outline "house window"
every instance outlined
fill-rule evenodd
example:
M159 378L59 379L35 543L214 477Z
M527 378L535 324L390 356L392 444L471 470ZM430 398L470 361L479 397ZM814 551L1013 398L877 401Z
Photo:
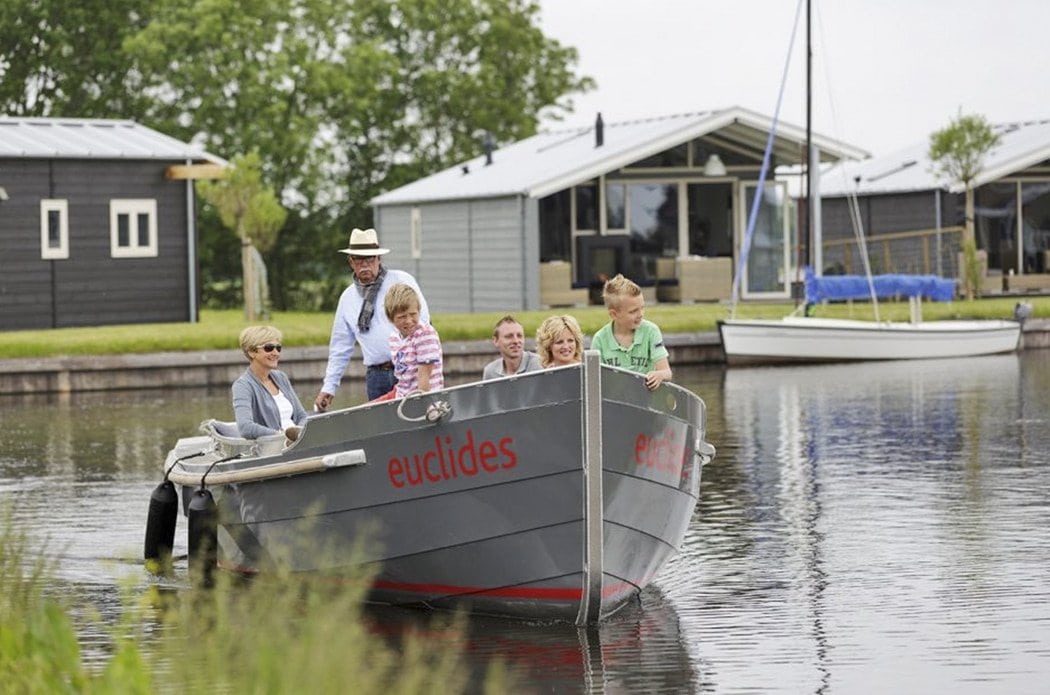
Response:
M687 166L688 148L688 144L684 143L664 151L637 161L630 165L630 168L654 168L683 167Z
M626 228L626 193L625 185L621 183L610 183L606 185L606 229L611 230L622 230Z
M111 256L115 258L142 257L154 257L158 255L157 246L157 224L156 201L151 199L125 199L110 201Z
M598 230L598 186L594 183L575 186L575 230Z
M572 237L571 224L571 189L565 189L540 199L539 206L540 246L540 262L546 262L554 260L572 261L571 241Z
M66 200L60 199L41 199L40 209L41 259L68 259L68 204Z
M678 184L646 183L628 185L628 212L632 266L629 272L636 281L655 277L656 259L662 257L675 258L678 254L679 230Z

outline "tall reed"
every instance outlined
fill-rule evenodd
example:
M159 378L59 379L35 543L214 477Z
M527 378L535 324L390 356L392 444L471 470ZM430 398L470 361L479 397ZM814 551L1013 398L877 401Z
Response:
M5 509L0 524L0 691L18 693L191 693L356 693L413 694L423 692L457 693L467 690L469 675L462 656L467 636L465 616L441 615L441 626L391 638L366 620L361 609L370 574L300 577L278 570L250 581L219 573L212 588L201 588L195 578L179 577L174 583L125 586L124 612L112 631L113 655L100 667L87 665L82 658L70 607L47 593L55 584L53 564L41 553L34 554L25 533L18 531L10 509ZM487 693L505 692L509 687L499 663L490 668L484 688Z

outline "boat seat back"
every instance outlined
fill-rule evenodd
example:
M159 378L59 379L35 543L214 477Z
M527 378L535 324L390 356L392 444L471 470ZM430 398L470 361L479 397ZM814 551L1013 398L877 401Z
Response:
M235 422L228 422L210 419L201 423L200 430L209 435L214 442L217 450L222 457L241 456L259 456L279 453L284 448L285 440L284 434L280 433L256 439L248 439L240 436L239 430Z

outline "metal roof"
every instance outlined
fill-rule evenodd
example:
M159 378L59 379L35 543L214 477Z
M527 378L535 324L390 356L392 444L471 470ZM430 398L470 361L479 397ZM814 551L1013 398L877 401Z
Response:
M962 185L944 180L934 173L933 165L928 156L929 142L925 141L887 155L861 161L841 162L831 167L821 175L820 186L821 195L825 197L842 196L854 192L859 195L885 194L943 189L955 193L965 190ZM1050 121L1031 121L992 125L993 129L1000 137L1000 143L987 154L981 172L973 184L979 186L1013 175L1050 159Z
M197 146L185 143L129 120L93 119L0 117L0 158L124 159L178 161L205 161L225 165L224 160L208 153Z
M595 146L595 126L540 133L494 151L492 164L486 166L483 155L373 198L373 206L520 195L539 198L619 169L639 160L702 136L709 136L713 142L753 154L760 162L773 119L739 107L630 121L604 123L603 146ZM796 161L805 138L805 129L779 121L774 146L775 156L781 161ZM832 161L870 156L864 150L812 133L812 141L821 150L823 159Z

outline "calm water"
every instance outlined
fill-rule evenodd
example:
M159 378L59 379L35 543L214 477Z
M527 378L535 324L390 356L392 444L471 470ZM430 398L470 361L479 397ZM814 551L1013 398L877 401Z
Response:
M700 503L682 552L639 601L596 629L490 620L474 621L467 658L479 673L496 653L538 693L679 693L702 692L862 693L867 692L1046 693L1050 659L1050 350L978 359L796 368L677 370L677 379L703 395L709 407L709 437L719 455L704 471ZM42 539L61 559L56 585L113 616L117 610L119 583L146 583L140 560L146 508L166 449L208 416L230 417L224 389L34 397L0 397L0 495L15 502L17 522ZM422 619L417 611L377 610L374 617L393 629ZM88 626L82 635L86 654L105 659L106 639ZM185 520L181 518L176 551L185 553Z

